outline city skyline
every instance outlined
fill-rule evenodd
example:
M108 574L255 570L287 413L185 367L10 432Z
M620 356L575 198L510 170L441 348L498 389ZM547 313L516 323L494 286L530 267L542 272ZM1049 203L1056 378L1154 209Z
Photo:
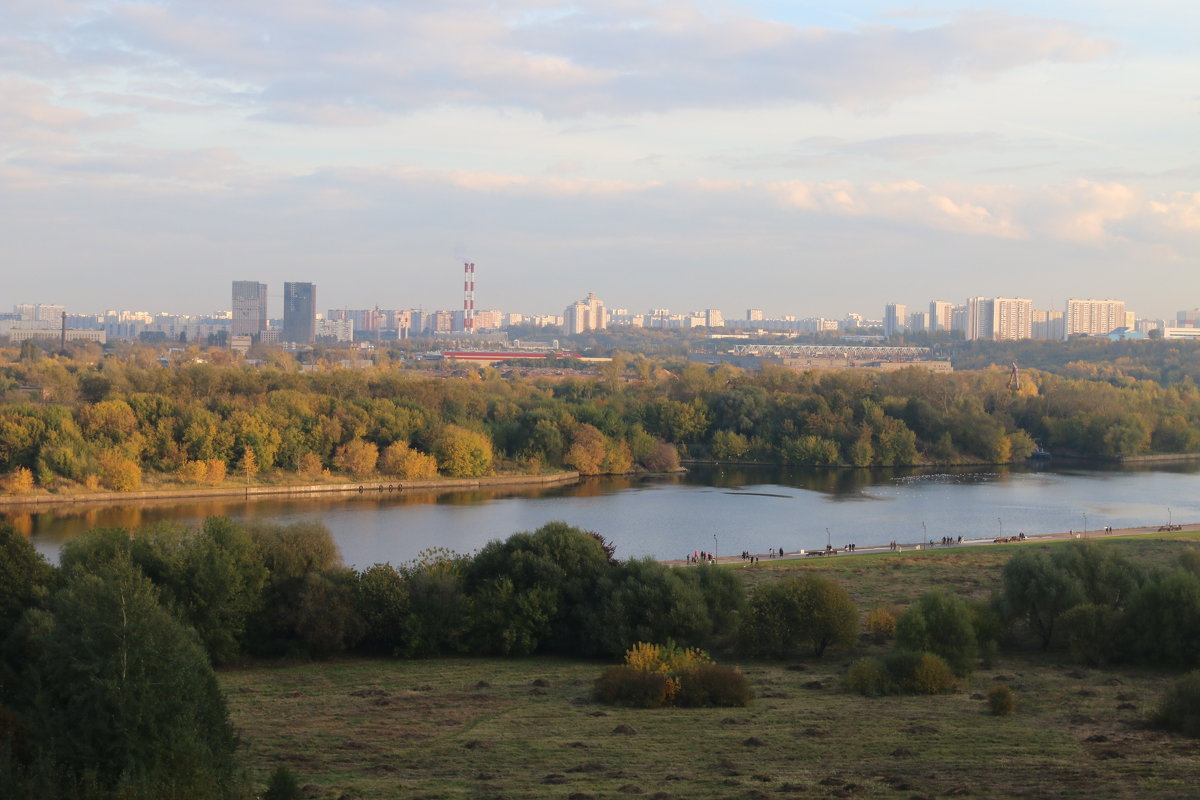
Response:
M828 8L784 2L583 2L565 6L521 0L392 6L313 0L298 7L223 2L151 4L60 0L9 8L0 38L0 119L7 133L0 154L0 233L10 302L62 303L73 308L223 308L230 282L247 275L276 288L299 273L321 287L325 307L356 307L366 295L455 309L462 261L479 263L479 307L557 310L587 290L630 307L748 308L770 297L769 313L814 316L877 309L908 297L1034 296L1057 307L1070 296L1119 297L1142 316L1166 318L1200 302L1200 162L1195 143L1198 6L1177 2L944 3L936 10L860 0Z

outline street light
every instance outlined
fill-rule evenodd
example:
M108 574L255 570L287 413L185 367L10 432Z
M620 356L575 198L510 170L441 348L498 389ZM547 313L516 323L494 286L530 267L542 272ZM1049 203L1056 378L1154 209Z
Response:
M1170 507L1168 507L1168 527L1172 527L1172 511Z
M714 532L713 536L714 542L714 561L719 561L719 555L718 536Z
M1085 538L1087 533L1088 527L1087 516L1086 512L1083 512L1083 519L1084 523L1083 530L1083 534Z
M1003 539L1003 527L1002 518L998 517L999 531L999 538Z
M831 537L830 533L829 528L825 528L827 535L827 550L831 549Z

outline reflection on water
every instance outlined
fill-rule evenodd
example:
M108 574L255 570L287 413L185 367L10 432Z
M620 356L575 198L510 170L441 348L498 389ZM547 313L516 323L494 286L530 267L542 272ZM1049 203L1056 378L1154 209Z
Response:
M403 562L434 545L468 553L490 541L558 519L600 533L616 543L618 555L673 558L696 549L730 552L824 547L827 537L835 544L883 544L894 539L907 543L963 534L964 538L1128 526L1200 520L1200 465L1193 462L1127 468L1067 466L898 469L814 469L728 466L694 468L686 474L651 478L584 479L578 485L396 494L361 494L247 502L231 498L194 502L149 502L16 511L3 514L44 553L52 557L66 540L91 527L138 528L165 520L194 525L210 515L285 523L319 519L331 528L348 564L362 567L378 561Z

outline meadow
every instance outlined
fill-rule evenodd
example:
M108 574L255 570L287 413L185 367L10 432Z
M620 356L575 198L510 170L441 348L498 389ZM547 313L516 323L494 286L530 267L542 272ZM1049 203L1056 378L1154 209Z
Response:
M845 691L841 679L853 659L887 649L864 636L853 651L828 652L822 660L739 661L757 696L747 708L638 710L600 705L591 698L591 684L608 662L540 656L518 658L342 659L310 663L258 662L219 673L242 744L242 765L261 786L279 763L296 773L306 797L321 798L716 798L821 797L902 798L1178 798L1193 797L1200 780L1200 742L1151 728L1146 720L1177 671L1127 666L1085 669L1061 651L1010 649L985 668L980 666L950 695L867 698ZM1035 543L805 561L786 560L734 567L752 584L801 571L819 571L846 586L864 613L875 606L903 606L929 588L941 587L970 598L985 598L999 589L1000 569L1017 547L1061 547L1064 543ZM1168 565L1200 532L1111 538L1103 544L1146 566ZM1011 716L991 716L983 694L997 683L1009 686L1018 698Z

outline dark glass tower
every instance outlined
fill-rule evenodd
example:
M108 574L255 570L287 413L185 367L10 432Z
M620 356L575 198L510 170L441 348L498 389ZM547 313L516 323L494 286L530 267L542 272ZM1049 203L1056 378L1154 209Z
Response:
M284 282L284 316L282 340L288 342L307 344L315 342L316 312L315 284L310 283Z

